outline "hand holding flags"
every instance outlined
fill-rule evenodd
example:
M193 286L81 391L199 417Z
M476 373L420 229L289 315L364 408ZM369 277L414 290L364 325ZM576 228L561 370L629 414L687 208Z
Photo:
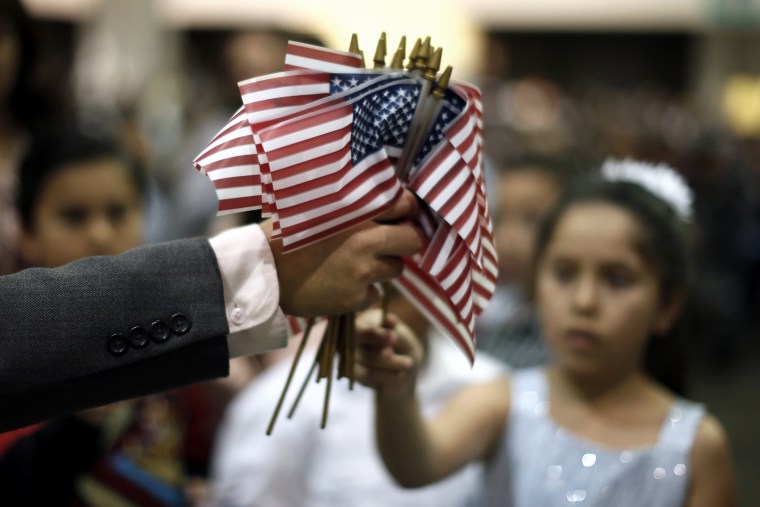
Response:
M396 50L390 69L383 68L386 50L384 35L378 44L372 70L361 69L363 60L355 37L349 53L289 42L284 72L249 79L239 84L243 106L195 159L195 166L210 177L219 195L219 214L258 208L273 221L274 238L282 238L285 252L297 249L375 217L390 207L406 185L425 205L417 219L429 242L417 256L405 259L405 271L393 284L402 292L473 361L474 357L474 317L481 312L493 291L496 278L496 259L482 168L481 104L479 91L467 83L449 82L451 67L438 76L442 49L431 50L430 39L415 42L406 71L400 69L404 60L405 38ZM338 375L353 378L352 316L331 317L314 369L319 368L318 378L327 378L324 425L335 353L339 354Z

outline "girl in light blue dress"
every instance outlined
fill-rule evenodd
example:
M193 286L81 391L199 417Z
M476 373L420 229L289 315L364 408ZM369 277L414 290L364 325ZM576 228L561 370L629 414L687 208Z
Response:
M685 302L689 267L686 236L692 196L681 178L669 168L625 161L605 163L603 177L571 192L545 221L537 241L533 290L545 337L555 359L548 367L516 371L508 378L465 389L430 421L421 415L415 393L415 373L423 351L404 325L390 318L382 326L362 332L357 374L362 382L376 389L376 428L378 445L387 468L400 483L411 488L435 482L475 460L486 461L487 471L481 502L488 506L551 507L568 505L630 507L730 507L736 504L732 464L725 435L720 423L699 405L681 398L664 386L676 365L661 362L663 345L670 345Z

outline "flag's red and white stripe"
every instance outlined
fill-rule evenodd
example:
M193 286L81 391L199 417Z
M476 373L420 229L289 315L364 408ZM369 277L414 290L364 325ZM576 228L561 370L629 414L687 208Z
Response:
M404 273L393 281L394 286L406 296L442 333L449 337L460 350L464 353L471 363L475 360L475 337L450 301L438 282L415 263L412 259L406 258Z
M267 155L285 248L292 249L306 245L373 217L388 208L401 192L401 186L383 149L368 156L355 166L351 160L351 129L353 121L353 109L350 104L342 103L310 116L291 120L260 131L262 145Z
M476 316L482 313L495 290L498 271L496 252L492 242L483 242L484 249L483 266L482 271L473 273L473 303L475 307Z
M469 249L470 256L456 255L457 238L449 238L447 243L428 248L428 254L421 265L424 271L433 275L459 313L463 323L472 323L471 317L481 313L494 291L497 272L496 256L489 211L485 197L485 183L481 166L482 162L481 108L479 92L474 87L460 86L456 90L467 98L467 105L464 111L444 132L447 142L441 143L422 164L410 183L410 187L453 228ZM462 297L468 297L468 303L464 306Z
M431 275L440 283L441 287L458 312L462 320L473 333L475 312L473 306L473 271L480 271L466 245L445 221L441 221L439 227L418 264L420 268Z
M266 193L269 177L264 177L264 188L262 192L261 169L256 155L257 151L250 124L246 124L246 116L242 107L194 160L195 167L209 176L215 187L219 201L219 214L224 214L262 208L265 216L276 216L276 205ZM306 78L300 83L274 90L282 82L277 79L262 79L265 83L253 83L249 80L241 83L241 95L247 95L256 110L261 111L261 116L274 114L278 108L287 108L316 100L330 93L323 74L318 84L305 82L311 78ZM286 69L311 69L326 72L349 71L362 67L362 59L358 55L290 41L286 57ZM294 95L302 98L289 100Z
M458 82L454 85L454 89L466 95L468 99L467 114L474 123L472 127L473 133L472 139L465 132L455 135L451 135L452 144L458 149L472 171L478 185L478 200L481 213L482 230L485 239L493 242L491 218L486 195L484 176L482 168L483 164L482 153L482 103L480 91L472 85ZM471 150L468 146L472 146Z
M356 164L351 163L352 103L382 94L385 88L398 83L398 76L381 75L376 77L386 83L373 80L307 105L266 117L254 126L257 146L267 163L260 162L264 181L271 177L271 193L276 206L285 249L297 248L331 235L375 216L388 208L402 190L385 150L381 149Z
M409 183L409 187L445 220L449 223L465 242L479 264L481 256L481 232L478 217L477 184L461 155L450 143L446 142L438 146L435 153L418 170Z
M482 168L483 161L482 154L482 103L480 91L475 87L467 83L457 82L451 86L459 93L467 97L468 101L465 113L468 118L468 127L462 124L454 125L449 129L453 132L447 133L452 144L460 153L475 177L478 193L479 218L484 245L488 245L489 254L495 263L495 249L493 243L493 231L490 213L486 195L484 174ZM495 281L495 270L488 270L494 272L493 276Z
M239 82L239 88L244 105L245 114L249 128L252 132L254 147L258 154L257 165L261 174L262 216L272 218L273 222L272 237L276 239L282 236L276 199L272 194L272 179L267 156L260 143L258 129L265 127L267 118L279 118L299 108L329 96L329 74L323 72L303 71L278 73ZM279 120L273 119L269 123L274 123Z
M305 70L297 70L267 75L242 81L238 85L249 122L255 131L267 125L261 123L268 118L279 118L301 106L307 105L330 95L330 73Z
M471 122L472 134L468 134L467 129L463 129L451 135L451 142L462 155L477 182L477 189L478 217L481 234L482 254L482 272L474 274L475 304L477 313L481 313L494 291L498 273L497 260L490 212L486 195L484 175L482 168L482 109L479 91L473 87L466 87L470 99L467 112Z
M195 167L209 177L215 187L219 203L219 215L251 210L260 209L262 204L261 177L257 152L250 127L246 119L245 111L241 107L194 161Z
M285 61L285 70L306 69L317 70L327 72L348 72L363 67L363 62L361 56L356 54L293 41L289 41Z

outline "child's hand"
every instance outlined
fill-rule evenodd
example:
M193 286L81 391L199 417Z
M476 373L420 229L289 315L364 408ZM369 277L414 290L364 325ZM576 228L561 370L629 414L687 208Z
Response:
M387 400L400 398L414 394L416 374L424 356L424 351L422 345L411 329L392 315L388 315L385 322L381 323L381 310L374 309L359 314L356 321L357 359L355 369L356 379L363 384L376 390L378 394L378 399Z

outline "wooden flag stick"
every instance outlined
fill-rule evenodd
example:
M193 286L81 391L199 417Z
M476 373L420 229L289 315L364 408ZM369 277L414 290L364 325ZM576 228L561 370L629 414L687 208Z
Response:
M338 337L340 330L341 316L333 316L331 319L331 332L327 336L328 340L324 357L324 361L325 369L322 377L332 378L334 373L333 368L334 364L333 360L336 354L337 349Z
M288 419L292 418L299 403L307 387L310 380L318 366L319 362L325 343L324 336L323 337L309 371L307 374L288 414Z
M330 396L332 384L332 379L333 377L332 372L327 376L327 382L325 396L324 400L322 417L321 424L321 429L324 429L326 427ZM332 369L332 355L330 358L330 366Z
M343 324L341 330L341 334L343 342L343 345L341 353L341 358L343 365L343 370L342 377L347 377L350 381L353 377L353 370L352 357L353 343L351 333L351 324L355 318L355 313L350 313L345 315L344 314Z
M405 159L405 163L399 166L398 171L399 177L403 180L407 177L412 167L416 155L425 142L426 137L429 133L439 113L442 106L441 99L444 97L445 91L448 86L452 70L452 66L447 66L439 79L436 87L427 99L419 116L419 121L416 126L416 131L411 134L411 140L405 150L409 149L409 154L404 153Z
M347 352L348 348L346 330L346 324L350 315L351 314L345 314L340 316L340 324L337 336L338 371L338 379L348 376Z
M319 365L317 380L317 382L331 374L329 360L331 357L331 347L336 325L336 319L339 317L333 316L329 316L327 327L323 336L322 343L323 347L320 348Z
M431 55L430 37L426 37L420 47L414 60L410 57L409 69L413 71L413 75L422 75L423 79L414 114L407 132L401 156L397 168L397 173L403 178L408 172L415 159L416 151L413 145L420 129L420 124L424 115L428 97L431 91L441 59L441 48Z
M356 340L355 327L355 319L353 315L347 320L347 342L348 352L347 357L349 384L349 389L353 390L356 376L355 373Z
M292 406L287 415L288 419L292 418L303 395L305 391L312 376L313 376L318 364L317 361L314 361L306 377L303 382L298 394Z
M283 390L280 396L274 412L270 420L266 433L267 435L271 435L278 415L283 403L303 351L307 342L314 323L314 319L309 319L303 337L295 355Z

